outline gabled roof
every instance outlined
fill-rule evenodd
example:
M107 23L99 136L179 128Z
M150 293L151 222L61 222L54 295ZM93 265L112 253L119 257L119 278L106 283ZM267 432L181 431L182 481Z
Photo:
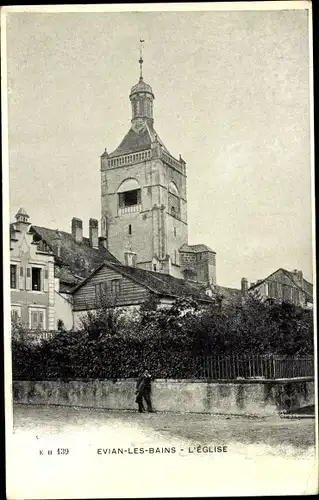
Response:
M32 225L30 229L38 238L44 240L50 248L54 254L58 265L63 267L67 266L70 273L78 277L84 278L106 260L118 262L116 258L107 250L101 245L96 249L91 246L89 239L84 237L81 243L76 242L76 241L70 233L55 230L43 227ZM58 239L60 247L60 254L58 257L56 243Z
M159 137L155 130L151 127L145 122L145 128L143 128L141 132L137 132L131 127L129 131L125 136L121 143L113 152L109 154L109 158L120 156L126 154L133 153L151 148L152 141L154 143L155 138L165 151L169 153L164 144Z
M138 268L134 268L129 266L125 266L121 264L108 261L97 268L93 273L80 283L73 289L73 293L90 280L92 276L98 272L104 265L108 267L139 284L155 294L163 296L180 297L192 297L197 300L212 303L212 299L206 295L206 287L196 282L190 282L182 279L176 278L170 275Z
M272 279L277 273L282 272L285 277L288 278L293 286L303 291L306 295L307 300L313 302L313 285L302 277L303 278L299 279L294 272L281 268L280 268L273 272L267 277L251 286L248 290L253 290L259 286L259 285ZM278 276L275 281L280 282L280 277L278 281Z
M216 252L206 245L202 244L197 244L193 245L183 244L180 248L179 250L183 252L191 253L195 253L208 252L216 253Z

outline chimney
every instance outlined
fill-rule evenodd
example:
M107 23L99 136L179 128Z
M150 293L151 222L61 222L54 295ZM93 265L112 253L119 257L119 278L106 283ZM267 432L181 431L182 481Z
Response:
M89 221L89 236L90 244L92 247L93 248L98 249L99 247L98 226L98 220L90 218Z
M303 277L303 275L302 271L296 269L295 268L293 272L298 280L298 281L302 281Z
M241 290L243 294L247 293L248 289L248 281L244 276L241 280Z
M73 216L71 224L72 234L73 237L77 243L81 243L83 239L83 225L82 220L74 217Z
M131 247L129 245L126 250L124 252L124 263L126 266L135 267L136 267L136 253L132 251Z
M61 258L61 236L58 230L57 228L55 236L53 239L53 248L56 253L57 257Z
M100 244L106 249L107 249L107 238L102 236L101 235L98 239Z

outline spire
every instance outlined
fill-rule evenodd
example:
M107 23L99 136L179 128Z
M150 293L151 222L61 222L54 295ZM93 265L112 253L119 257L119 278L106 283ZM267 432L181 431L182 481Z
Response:
M129 96L132 106L132 123L141 122L141 119L145 121L146 120L151 127L153 123L153 105L154 95L151 86L145 83L143 79L143 45L146 40L140 39L140 56L139 60L140 70L140 77L138 83L131 88L130 96Z
M22 209L21 207L15 216L17 222L21 222L26 223L28 224L29 216L23 208Z
M142 52L143 48L143 43L146 41L141 39L140 40L140 57L139 61L140 67L140 80L143 80L142 68L143 62L143 56Z

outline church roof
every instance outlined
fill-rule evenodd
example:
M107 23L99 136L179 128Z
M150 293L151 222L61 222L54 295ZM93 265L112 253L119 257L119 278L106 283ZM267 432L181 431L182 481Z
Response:
M150 149L151 145L151 138L148 129L144 129L141 133L138 133L131 128L115 151L109 154L110 158L118 156L125 154L132 153L147 149Z
M184 252L193 253L209 252L216 253L216 252L206 245L202 244L198 244L192 245L184 244L180 247L180 251Z
M130 96L135 93L143 92L147 92L151 94L154 98L153 92L151 86L145 83L142 77L140 77L139 82L132 87L131 90Z
M166 147L153 128L150 127L146 124L145 128L140 132L136 132L132 127L128 132L118 147L113 152L109 154L109 158L120 156L126 154L133 153L151 148L151 144L156 140L167 153L170 154Z

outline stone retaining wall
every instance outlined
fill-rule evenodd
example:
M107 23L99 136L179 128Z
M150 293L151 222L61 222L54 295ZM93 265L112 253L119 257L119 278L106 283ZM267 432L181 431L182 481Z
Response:
M262 380L254 381L214 382L179 380L156 380L153 384L152 395L154 407L157 411L212 413L231 414L270 415L285 410L294 410L314 403L314 381L307 379L293 379L289 380L266 381ZM136 409L135 396L135 389L136 381L132 379L118 380L20 381L13 381L13 394L14 402L26 404L73 406L125 410Z

